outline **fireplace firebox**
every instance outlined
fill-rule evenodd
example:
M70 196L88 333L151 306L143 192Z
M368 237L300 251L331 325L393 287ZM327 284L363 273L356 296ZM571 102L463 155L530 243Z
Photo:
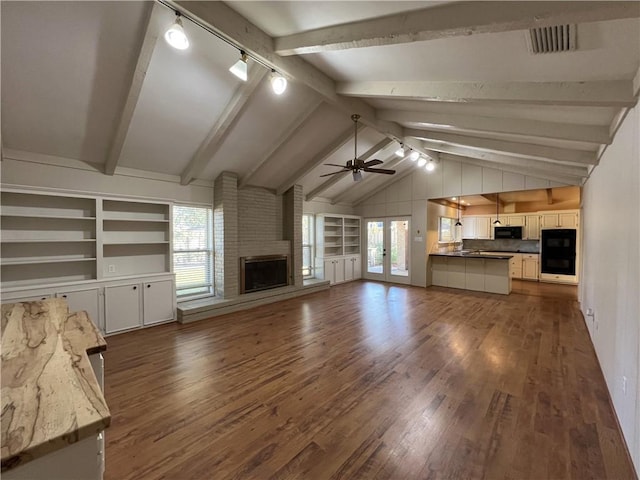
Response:
M241 283L240 287L241 293L248 293L280 287L288 285L289 269L289 257L286 255L269 255L267 256L261 256L241 257L240 261Z

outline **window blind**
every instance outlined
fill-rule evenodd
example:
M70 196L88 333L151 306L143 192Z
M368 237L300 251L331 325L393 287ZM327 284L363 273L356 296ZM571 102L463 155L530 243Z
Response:
M212 293L213 286L212 273L213 268L212 261L213 244L212 239L212 210L205 207L198 207L174 205L173 212L173 252L174 272L176 276L176 289L178 297L208 293Z

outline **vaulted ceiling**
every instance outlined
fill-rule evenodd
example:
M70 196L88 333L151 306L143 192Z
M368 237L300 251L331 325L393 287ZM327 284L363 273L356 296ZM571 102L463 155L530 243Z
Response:
M294 184L302 184L307 200L323 196L335 203L355 204L385 184L418 167L418 162L393 155L401 142L436 162L457 161L537 176L565 184L581 184L608 145L623 114L637 102L640 85L640 2L271 2L267 1L81 2L2 2L2 152L19 151L88 162L110 176L126 168L173 175L186 185L195 180L212 180L224 170L237 173L240 185L257 185L282 193ZM367 175L356 185L349 174L320 177L337 169L325 163L343 164L355 156L353 113L361 115L357 146L358 157L385 161L381 167L396 169L396 176ZM530 29L571 25L575 48L569 51L533 54ZM171 48L162 37L175 18L173 9L180 10L191 48L181 51ZM239 57L239 48L249 53L249 79L243 83L227 70ZM275 69L290 80L287 91L278 97L270 90L270 69ZM549 32L549 48L559 30L552 27Z

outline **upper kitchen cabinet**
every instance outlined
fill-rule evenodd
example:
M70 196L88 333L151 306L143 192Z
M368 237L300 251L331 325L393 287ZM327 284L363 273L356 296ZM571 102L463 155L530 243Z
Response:
M579 212L576 210L569 210L565 211L547 212L541 214L540 219L540 228L577 228L579 221Z

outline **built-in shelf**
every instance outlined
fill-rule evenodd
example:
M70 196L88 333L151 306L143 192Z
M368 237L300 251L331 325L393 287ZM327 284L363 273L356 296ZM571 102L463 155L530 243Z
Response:
M96 261L96 257L82 258L59 258L51 257L49 258L19 258L9 259L3 258L0 263L0 265L6 266L13 265L45 264L58 263L86 262Z
M138 222L161 223L169 223L169 219L158 219L136 218L117 218L113 217L107 218L106 217L102 219L106 222Z
M8 213L2 212L1 216L9 218L13 217L18 218L26 218L49 219L57 219L80 220L88 220L95 221L97 217L93 216L89 216L55 215L49 215L41 214L43 215L28 214L22 215L15 213Z
M124 241L120 242L105 242L102 244L106 246L113 245L143 245L164 244L168 244L171 242L167 241Z
M41 239L43 238L35 239L12 239L2 238L2 243L64 243L74 243L91 242L96 243L96 238L88 239Z

